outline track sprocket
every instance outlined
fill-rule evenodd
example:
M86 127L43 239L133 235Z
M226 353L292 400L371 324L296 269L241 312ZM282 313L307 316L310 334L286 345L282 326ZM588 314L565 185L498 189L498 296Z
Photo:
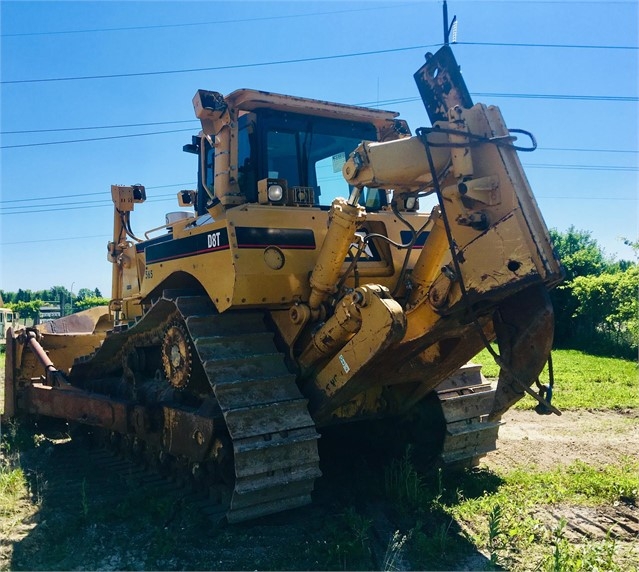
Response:
M162 342L161 352L163 368L166 376L172 386L177 389L182 389L186 387L190 381L193 364L193 359L192 346L189 335L184 325L178 321L172 321L167 327Z

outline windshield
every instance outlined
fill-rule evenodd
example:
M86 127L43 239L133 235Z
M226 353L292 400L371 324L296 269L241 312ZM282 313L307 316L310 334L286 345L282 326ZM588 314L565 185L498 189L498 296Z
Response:
M316 204L328 206L338 196L348 198L352 189L342 176L342 167L352 151L364 140L377 140L376 128L370 124L264 110L256 114L262 136L263 148L267 152L259 159L260 171L258 179L267 178L285 179L289 187L313 187ZM385 193L376 189L363 194L362 203L371 208L378 208L385 203Z

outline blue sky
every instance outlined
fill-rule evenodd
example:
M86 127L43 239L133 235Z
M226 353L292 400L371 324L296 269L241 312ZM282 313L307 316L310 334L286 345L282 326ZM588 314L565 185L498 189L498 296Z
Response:
M97 287L109 296L111 268L105 257L112 227L111 184L145 184L149 200L133 213L133 230L139 235L164 223L164 213L177 210L176 192L195 185L195 158L180 151L199 127L190 100L199 87L226 93L244 87L354 104L365 104L399 111L413 129L429 123L411 76L422 64L425 51L436 51L442 39L442 1L296 2L15 2L4 0L0 4L1 29L0 124L1 179L0 212L0 290L43 289L58 284L74 290ZM521 156L548 227L564 230L571 226L590 231L608 254L628 259L633 256L620 237L637 238L638 208L638 5L636 1L449 1L449 14L459 17L458 44L453 48L474 100L499 106L509 127L533 131L540 149ZM70 143L59 142L110 137L99 140Z

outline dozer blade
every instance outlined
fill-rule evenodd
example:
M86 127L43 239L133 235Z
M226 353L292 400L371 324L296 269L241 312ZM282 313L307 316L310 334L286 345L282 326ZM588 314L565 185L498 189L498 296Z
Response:
M15 335L12 328L9 328L6 339L5 356L5 369L3 381L4 385L4 404L2 418L8 419L16 415L15 390Z
M547 361L552 348L554 329L554 315L548 292L542 284L524 290L501 303L494 319L494 326L502 362L506 367L501 367L493 408L489 418L494 419L499 417L516 402L521 399L532 384L537 380Z
M18 391L30 386L33 380L47 379L54 371L66 374L78 355L91 352L100 346L110 326L108 306L99 306L32 327L22 327L17 330L10 328L7 333L4 385L4 417L9 418L25 412L24 401L20 402L17 396ZM30 347L30 340L34 340L40 348L39 353L34 347Z

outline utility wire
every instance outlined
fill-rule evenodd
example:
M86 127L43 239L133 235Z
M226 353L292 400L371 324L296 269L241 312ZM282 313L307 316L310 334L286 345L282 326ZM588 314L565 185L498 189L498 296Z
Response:
M587 197L581 196L577 197L561 196L536 196L537 199L552 200L574 200L578 201L587 200L616 201L626 201L637 202L639 198L623 197L611 197L607 196L595 197ZM93 205L95 206L64 207L52 209L43 209L24 211L9 212L9 213L0 212L0 216L20 214L27 215L38 213L44 213L76 210L102 208L109 206L110 205ZM150 200L146 202L166 202L172 198L165 198L163 199ZM42 241L46 242L47 240Z
M17 130L11 131L0 131L0 135L26 134L39 133L65 132L72 131L95 130L140 127L189 123L200 122L196 119L189 120L182 120L157 122L141 123L114 125L93 126L81 127L59 128L47 129Z
M607 196L593 197L577 196L579 197L561 196L541 196L537 195L536 199L553 200L572 200L579 201L586 200L615 201L626 201L637 202L639 199L630 197L611 197ZM52 209L46 209L25 211L6 213L0 213L0 216L17 214L30 215L36 213L43 213L87 209L104 208L109 205L94 205L96 206L84 207L64 207ZM146 202L165 202L172 199L168 198L161 199L149 200ZM48 239L43 239L43 242L48 242Z
M635 154L639 153L639 150L631 150L609 149L596 149L578 148L544 147L537 147L537 150L546 151L578 152L587 152L610 153L624 153Z
M155 131L147 133L132 133L125 135L113 135L105 137L92 137L85 139L71 139L64 141L48 141L40 143L22 143L18 145L0 145L0 149L13 149L31 147L40 147L50 145L64 145L70 143L82 143L98 141L106 141L112 139L127 139L133 137L145 137L149 135L160 135L168 133L181 133L187 131L193 132L195 129L173 129L168 131ZM555 151L571 151L586 152L609 153L638 153L638 150L610 149L593 149L573 148L551 147L538 147L538 150Z
M79 236L71 237L63 237L59 238L9 242L1 242L0 246L20 245L36 243L45 243L55 241L67 241L96 238L110 239L110 236L106 234L100 235ZM616 198L612 198L607 196L595 197L585 197L581 196L577 197L559 196L537 196L538 199L559 200L591 200L614 201L637 201L637 198L624 198L620 197Z
M111 206L113 203L110 198L103 198L105 199L89 200L84 200L71 202L53 203L44 205L38 204L37 207L44 207L48 208L59 207L78 205L83 205L87 208L91 208L95 206ZM33 204L31 199L28 204L17 205L13 206L6 206L0 207L0 214L13 214L24 211L33 212L29 209L33 209ZM166 194L148 199L144 202L152 202L158 200L174 199L176 194ZM73 198L79 198L83 195L78 194ZM6 212L10 209L15 212Z
M503 93L475 92L470 94L479 97L504 98L541 99L568 100L599 101L611 101L634 102L639 101L639 96L618 96L596 95L584 95L562 94L542 94L520 93Z
M108 200L101 200L40 205L42 208L33 209L33 203L40 199L29 199L29 204L16 206L0 207L0 216L4 215L25 214L49 212L56 212L60 211L109 207L112 203ZM622 197L586 197L582 196L578 197L569 197L537 196L537 198L552 199L564 199L575 200L580 199L595 200L606 199L613 200L636 201L638 198ZM175 194L163 195L149 199L145 202L164 202L175 199ZM572 168L569 166L565 167L548 165L549 166L538 166L541 168ZM609 168L597 167L589 170L618 170ZM581 169L582 166L575 166L571 167ZM527 167L537 167L534 165L525 165ZM76 199L78 195L72 195ZM638 169L631 169L635 171Z
M62 132L92 130L112 129L174 124L193 123L200 124L196 118L192 120L182 120L155 122L131 124L108 125L80 127L41 129L6 131L0 131L0 135L29 134ZM537 147L538 150L563 151L588 152L615 153L638 153L639 151L635 150L603 149L569 148L553 147ZM391 103L402 103L410 101L418 101L420 98L410 98L382 101L381 104L384 105ZM374 102L366 102L353 104L359 106L370 106ZM49 142L45 144L54 144L57 142ZM576 98L582 96L572 96ZM87 141L86 139L79 141Z
M31 215L33 213L43 213L76 210L87 209L104 208L110 206L109 204L101 204L103 205L79 206L73 206L71 207L63 206L59 208L36 209L20 211L6 212L0 212L0 216L5 216L19 214ZM147 199L146 203L161 202L165 202L169 200L174 200L175 197L168 197L164 198Z
M49 208L58 207L78 205L83 205L87 208L91 208L94 206L108 206L113 203L107 198L103 199L87 200L72 202L56 203L44 205L38 204L37 207L45 207ZM34 208L33 201L30 200L27 204L24 204L12 206L4 206L0 208L0 214L14 214L22 212L35 212L30 210ZM76 195L75 198L79 198L80 195Z
M478 97L503 98L526 99L572 100L595 101L609 101L632 102L639 101L639 96L620 96L598 95L568 94L545 94L523 93L504 93L482 92L470 92L470 95ZM390 100L364 102L355 105L374 107L396 105L418 101L421 99L417 97L407 97Z
M175 133L188 131L193 133L193 128L186 128L182 129L142 133L101 137L70 140L21 144L11 145L4 145L0 146L0 149L20 148L42 146L76 143L108 140L121 139L154 135Z
M78 198L79 194L73 195L60 195L53 197L43 197L29 198L28 203L14 206L0 206L0 215L20 214L46 212L54 212L67 209L72 210L104 207L110 206L111 201L106 198L93 201L87 201L67 203L57 203L37 206L45 207L33 209L34 202L60 199L65 198ZM607 171L620 172L638 172L639 168L630 166L573 165L569 164L524 164L525 168L553 169L566 170ZM147 202L152 202L173 200L175 194L169 194L147 199ZM147 187L147 190L162 188L191 186L196 183L186 183ZM18 202L25 203L24 198L0 201L4 204ZM81 194L85 196L105 195L105 192ZM628 198L610 199L613 200L637 200ZM538 197L542 198L566 198L564 197Z
M0 81L0 84L15 84L72 81L148 76L178 74L260 67L275 65L281 65L357 57L414 50L441 47L441 43L398 48L393 48L352 53L283 60L275 60L268 62L259 62L199 68L137 72L118 74L110 74L86 76L75 76L51 78L38 78ZM561 48L639 50L639 46L608 46L584 45L536 44L501 43L487 42L468 42L467 45L503 46L508 47L544 47Z
M185 183L170 184L164 185L150 186L146 186L144 190L147 190L176 187L184 187L196 185L196 182L187 182ZM74 198L78 196L78 192L77 194L37 197L29 198L28 201L32 202L37 201L52 200L64 198ZM101 192L87 193L82 193L82 196L87 196L108 195L109 191L99 191ZM12 199L10 200L0 200L0 203L25 202L25 199Z
M65 128L33 129L0 131L0 135L7 135L64 132L139 127L191 123L200 123L196 118L189 120L179 120L155 122L126 124L71 127ZM497 93L483 92L485 93L472 93L471 95L486 97L517 98L559 99L615 101L638 101L639 97L635 96L598 96L592 95L570 94L555 95L549 94L519 94ZM420 101L420 97L406 97L378 101L358 102L350 105L365 107L374 107L403 104L411 102Z
M111 237L105 233L100 235L94 235L71 237L52 238L33 240L24 240L12 242L0 242L0 246L19 245L29 244L36 243L41 243L57 241L80 240L84 239L99 238L107 239Z
M537 150L544 151L582 152L612 153L625 154L638 154L639 150L608 149L592 148L594 149L580 148L544 147L537 147ZM38 143L9 146L0 146L0 149L5 148L28 147L36 145L40 146L70 143L88 142L109 139L109 137L99 138L82 139L65 141L57 141ZM45 130L49 132L79 130L90 129L106 129L110 128L127 127L125 126L103 126L92 128L81 128L55 129ZM134 137L148 135L152 135L155 133L147 133L143 134L132 134L117 136L120 138ZM166 131L157 133L168 133L186 131L193 131L196 129L184 129L186 130ZM12 133L38 133L46 131L16 131ZM3 132L2 134L6 134L10 132ZM151 124L141 124L144 125L153 125ZM166 123L174 123L172 122L163 122Z
M633 96L605 96L571 95L529 94L482 93L475 93L471 94L484 97L552 99L599 101L613 101L634 102L639 101L639 97ZM182 129L130 134L89 138L68 140L6 145L1 145L0 149L24 148L29 147L88 142L166 134L190 131L194 131L196 127ZM88 127L66 128L39 130L21 130L0 132L1 135L18 134L25 134L104 129L167 124L193 122L197 120L184 120L171 122L159 122L140 124ZM386 102L381 102L381 105L402 103L419 100L419 98L406 98L402 101L397 100ZM636 153L636 151L613 150L609 152L625 152ZM355 104L361 106L371 104L371 102Z
M588 165L553 164L527 164L523 167L530 168L555 169L578 170L610 171L622 171L635 172L639 171L639 167L633 166L610 166Z
M455 45L486 46L495 47L510 47L541 48L564 49L613 50L639 50L639 46L592 45L584 44L551 44L529 43L517 43L495 42L455 42Z
M18 84L84 80L103 79L179 74L249 68L262 67L274 65L283 65L295 63L305 63L313 61L322 61L355 57L359 57L387 53L392 53L437 47L442 44L432 44L430 45L425 45L352 53L283 60L276 60L268 62L259 62L200 68L154 71L117 74L111 74L87 76L78 76L51 78L45 78L14 80L6 80L0 81L0 84Z
M311 17L323 15L328 15L384 9L395 9L400 4L395 4L392 6L379 6L363 8L318 12L294 14L277 16L267 16L247 18L175 24L163 24L139 26L133 26L106 28L99 28L75 30L67 30L36 32L8 33L0 35L1 38L13 37L80 34L108 32L131 31L189 27L196 27L260 21L278 20Z
M593 200L614 201L632 201L637 202L639 199L635 197L636 198L624 197L610 197L606 196L594 197L587 197L581 196L577 197L561 196L542 196L536 195L536 199L561 200Z

